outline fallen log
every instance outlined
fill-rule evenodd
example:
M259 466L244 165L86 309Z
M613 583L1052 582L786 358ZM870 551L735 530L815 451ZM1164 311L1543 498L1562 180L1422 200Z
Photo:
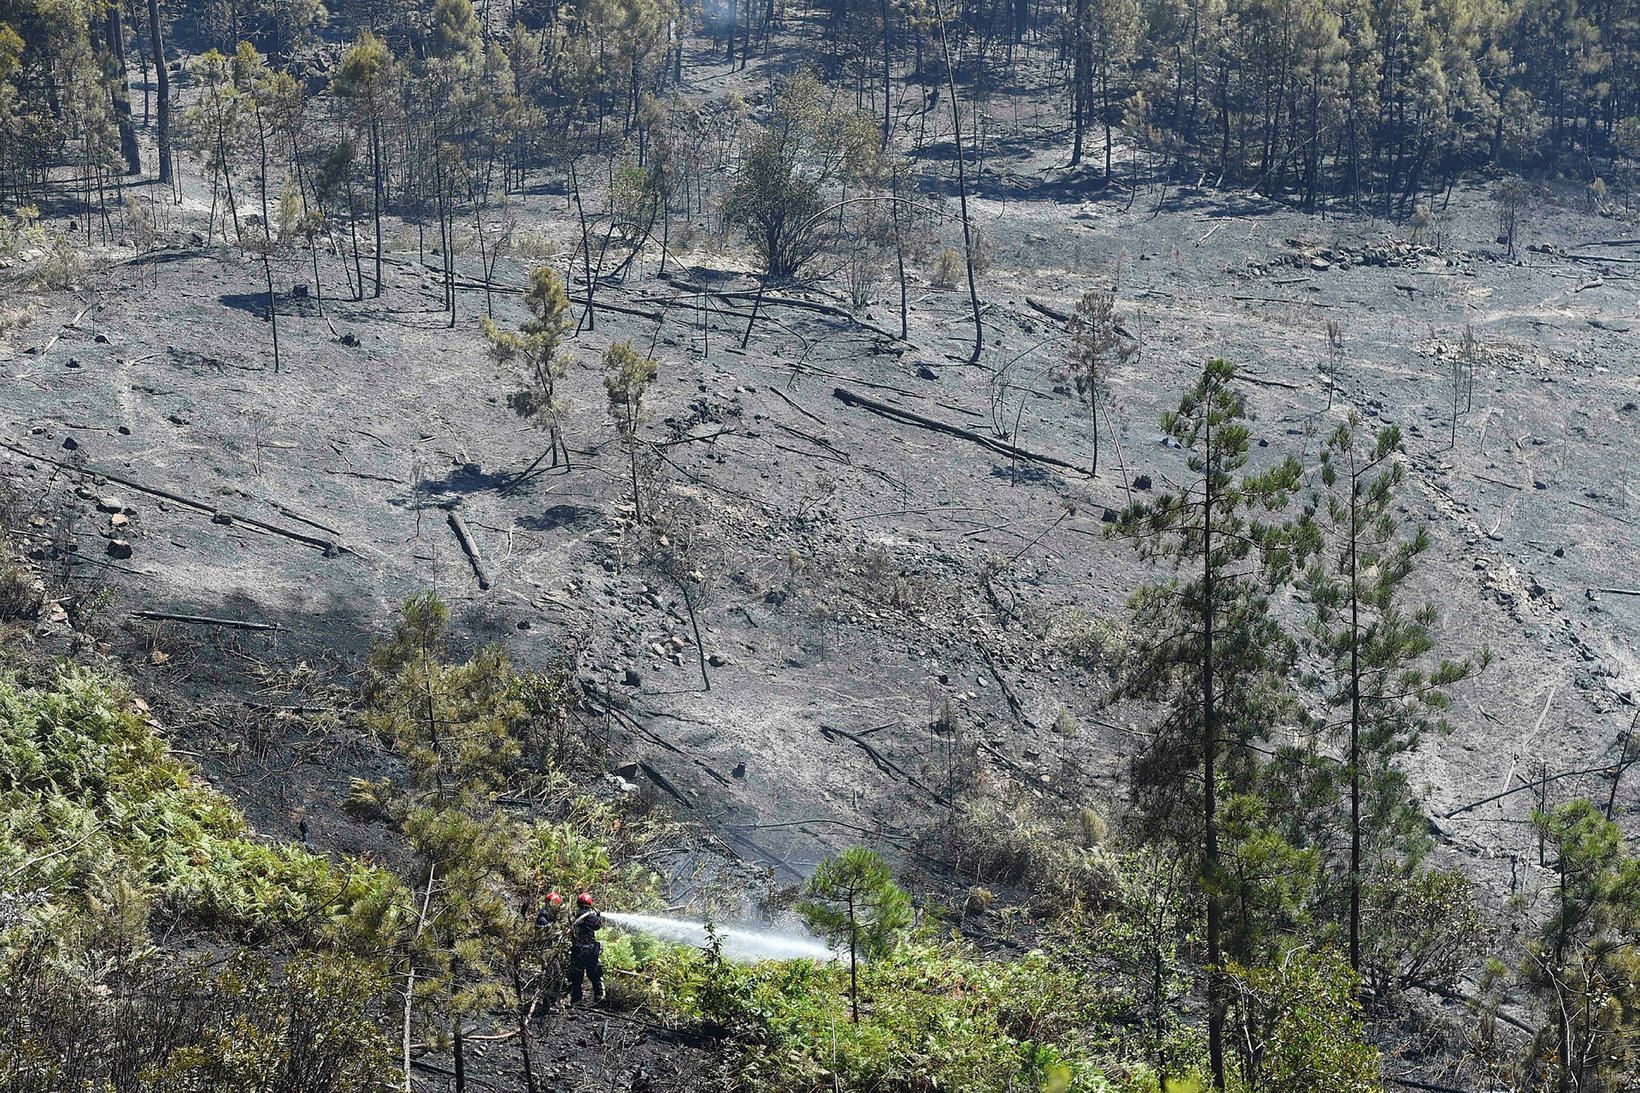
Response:
M227 512L218 507L160 487L151 486L115 472L89 465L79 466L36 453L5 441L0 441L0 448L24 457L64 469L117 483L135 491L160 498L215 517L222 517L227 524L240 524L314 547L329 556L335 552L354 553L351 549L338 542L309 535L250 517Z
M1640 258L1635 258L1593 254L1563 254L1557 256L1569 260L1595 263L1640 264Z
M1297 391L1303 389L1301 385L1279 380L1277 380L1238 370L1235 378L1258 385L1274 387Z
M208 625L255 631L277 631L281 629L280 624L257 622L219 617L141 610L130 612L130 617L144 620L174 622L195 625Z
M967 429L857 394L841 387L835 387L832 395L846 405L857 407L890 419L967 440L1002 455L1070 470L1088 477L1094 477L1091 471L1068 461L1049 455L1032 451Z
M1027 305L1041 314L1056 321L1068 325L1075 317L1071 314L1036 300L1030 297L1025 297ZM1120 337L1133 341L1137 340L1124 324L1118 320L1113 323L1112 328Z
M949 805L949 799L938 791L926 785L915 776L890 760L865 739L863 735L826 725L820 725L821 734L829 740L845 740L859 747L882 773L904 780L908 784L928 794L937 805Z
M654 784L686 807L693 808L694 804L668 777L646 762L640 760L637 765L645 775Z
M447 520L463 550L466 554L473 569L481 590L489 590L492 583L476 542L464 520L456 509L452 508L447 513Z
M1331 308L1339 305L1319 301L1293 298L1283 298L1249 295L1232 295L1231 300L1238 302L1253 302L1296 305L1326 308Z
M667 279L684 291L725 300L753 300L765 305L776 304L798 309L811 311L842 319L896 343L902 340L898 335L863 319L851 311L839 306L766 292L747 290L715 290L688 282Z
M1024 301L1031 308L1047 317L1066 324L1070 319L1069 313L1038 301L1031 297L1027 296Z

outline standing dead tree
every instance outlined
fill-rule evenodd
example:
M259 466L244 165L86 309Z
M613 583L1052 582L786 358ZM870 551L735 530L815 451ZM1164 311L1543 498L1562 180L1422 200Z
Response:
M1111 366L1127 361L1137 349L1137 343L1124 336L1116 319L1114 290L1094 289L1084 294L1069 319L1070 346L1068 360L1074 385L1093 415L1092 475L1097 476L1100 437L1099 424L1100 407L1107 389Z

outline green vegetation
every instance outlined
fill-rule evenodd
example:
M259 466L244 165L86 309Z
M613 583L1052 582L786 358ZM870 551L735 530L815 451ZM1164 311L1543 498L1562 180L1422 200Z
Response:
M355 863L341 865L293 847L271 845L253 838L238 810L169 754L130 695L101 678L68 667L50 690L31 689L0 676L0 877L35 903L65 913L81 912L125 898L141 898L163 919L244 937L289 936L312 942L327 940L366 951L394 931L401 890L390 874Z
M860 961L878 959L893 951L898 935L912 924L911 900L895 883L890 869L877 853L857 847L821 864L806 884L806 899L797 907L812 929L834 944L846 943L849 961L850 1020L858 1024L860 1004L858 969Z
M962 944L923 937L900 944L880 959L860 966L860 994L871 1001L856 1023L848 1000L851 967L803 962L738 966L691 951L664 953L644 968L655 976L656 992L686 1018L704 1021L744 1046L736 1074L743 1089L829 1090L918 1089L1098 1091L1110 1088L1097 1061L1111 1045L1100 1040L1106 1028L1089 985L1042 953L1011 961L986 960Z
M1621 1091L1640 1064L1640 862L1609 815L1584 799L1538 812L1545 880L1536 906L1489 912L1461 872L1432 867L1424 821L1401 766L1485 663L1439 657L1433 609L1403 602L1428 536L1398 522L1398 435L1339 427L1310 468L1277 452L1264 460L1231 365L1213 360L1164 422L1190 470L1170 491L1129 507L1110 531L1175 571L1134 593L1125 629L1105 625L1061 653L1111 673L1115 694L1151 703L1128 808L1109 814L964 765L949 778L949 805L907 853L967 888L941 908L866 846L826 859L788 900L847 959L731 964L717 944L696 952L638 936L610 937L611 1002L714 1043L742 1090L963 1090L1292 1093L1366 1093L1381 1087L1380 1028L1418 1020L1418 995L1465 1002L1465 1065L1510 1090ZM143 704L117 683L69 665L0 674L0 1030L0 1090L228 1089L363 1093L393 1087L436 1052L465 1080L477 1043L506 1043L503 1071L542 1089L544 1016L563 992L568 918L541 911L546 891L589 891L613 911L661 910L663 882L649 865L687 830L631 793L597 798L567 773L591 756L570 728L577 684L565 671L520 672L498 645L459 650L445 604L430 592L410 598L370 656L358 719L383 745L389 777L355 781L345 806L395 845L390 868L261 839L232 804L166 748ZM654 363L623 342L611 355L611 404L635 428Z
M259 842L230 803L169 754L131 694L82 670L63 668L52 686L38 689L0 675L0 1029L0 1088L20 1091L128 1089L264 1088L299 1064L320 1083L302 1088L362 1092L386 1088L395 1074L389 1036L378 1019L387 987L383 963L374 956L402 925L405 892L391 874L355 862L340 864L296 848ZM160 937L178 935L238 944L225 960L168 947ZM277 965L245 953L248 945L281 956Z

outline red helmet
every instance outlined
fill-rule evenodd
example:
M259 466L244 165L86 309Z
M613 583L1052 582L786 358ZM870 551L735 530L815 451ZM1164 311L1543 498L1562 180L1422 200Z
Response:
M547 895L546 899L549 904L556 907L562 904L562 897L556 891L552 891Z
M586 907L591 907L594 901L592 895L588 892L582 891L577 898L579 904Z

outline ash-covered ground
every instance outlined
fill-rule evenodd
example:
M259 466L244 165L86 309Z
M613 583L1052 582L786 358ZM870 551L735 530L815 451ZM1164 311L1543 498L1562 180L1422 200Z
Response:
M520 320L525 259L502 259L488 296L472 256L458 256L459 321L447 327L437 271L422 264L413 229L394 224L382 298L346 299L340 255L320 253L324 303L292 290L310 277L305 253L280 260L281 371L273 372L259 261L201 240L208 193L167 211L155 256L107 247L77 289L17 298L28 319L0 339L0 471L26 500L38 556L74 545L68 596L107 586L94 624L184 735L176 743L230 790L264 830L293 833L303 818L321 847L368 849L376 837L337 810L348 780L383 762L374 745L328 714L400 600L429 587L450 601L464 640L498 640L523 665L569 665L590 697L580 731L608 739L608 762L792 884L829 850L871 837L904 846L941 802L965 755L1046 795L1118 805L1146 710L1106 706L1103 675L1076 655L1147 575L1125 545L1105 538L1105 512L1183 472L1183 455L1161 443L1157 419L1210 356L1241 365L1264 455L1314 455L1331 425L1351 413L1405 430L1409 468L1403 515L1432 529L1416 592L1439 604L1444 655L1496 654L1484 678L1457 689L1452 732L1411 759L1444 842L1500 887L1530 872L1527 791L1449 817L1459 807L1543 777L1611 766L1634 719L1640 601L1635 486L1637 248L1597 243L1629 233L1550 188L1522 220L1518 259L1504 255L1487 186L1459 185L1420 247L1402 226L1355 213L1303 214L1251 195L1176 187L1104 192L1063 170L1050 140L995 141L971 202L991 259L981 279L985 353L971 366L966 294L930 286L931 260L913 263L908 338L898 339L897 286L886 270L866 311L850 318L841 281L769 291L746 338L756 284L738 247L689 250L660 277L654 252L596 291L595 318L571 339L566 426L573 464L515 482L547 442L506 406L516 382L491 360L476 325L490 303L503 325ZM1065 313L1086 288L1110 283L1140 351L1115 373L1096 477L1090 412L1063 379ZM609 418L598 359L620 337L652 349L662 364L646 420L645 525L633 521L626 452ZM561 269L580 236L561 186L510 198L518 223L558 243ZM1452 434L1451 361L1470 326L1481 363ZM1611 791L1599 772L1550 781L1549 799ZM864 399L996 440L991 446L879 412ZM1344 352L1329 409L1327 321L1337 321ZM474 540L491 587L483 588L451 525L455 512ZM155 620L142 612L236 620L277 630ZM1640 793L1638 773L1617 794L1627 816ZM1081 731L1052 731L1066 709Z

